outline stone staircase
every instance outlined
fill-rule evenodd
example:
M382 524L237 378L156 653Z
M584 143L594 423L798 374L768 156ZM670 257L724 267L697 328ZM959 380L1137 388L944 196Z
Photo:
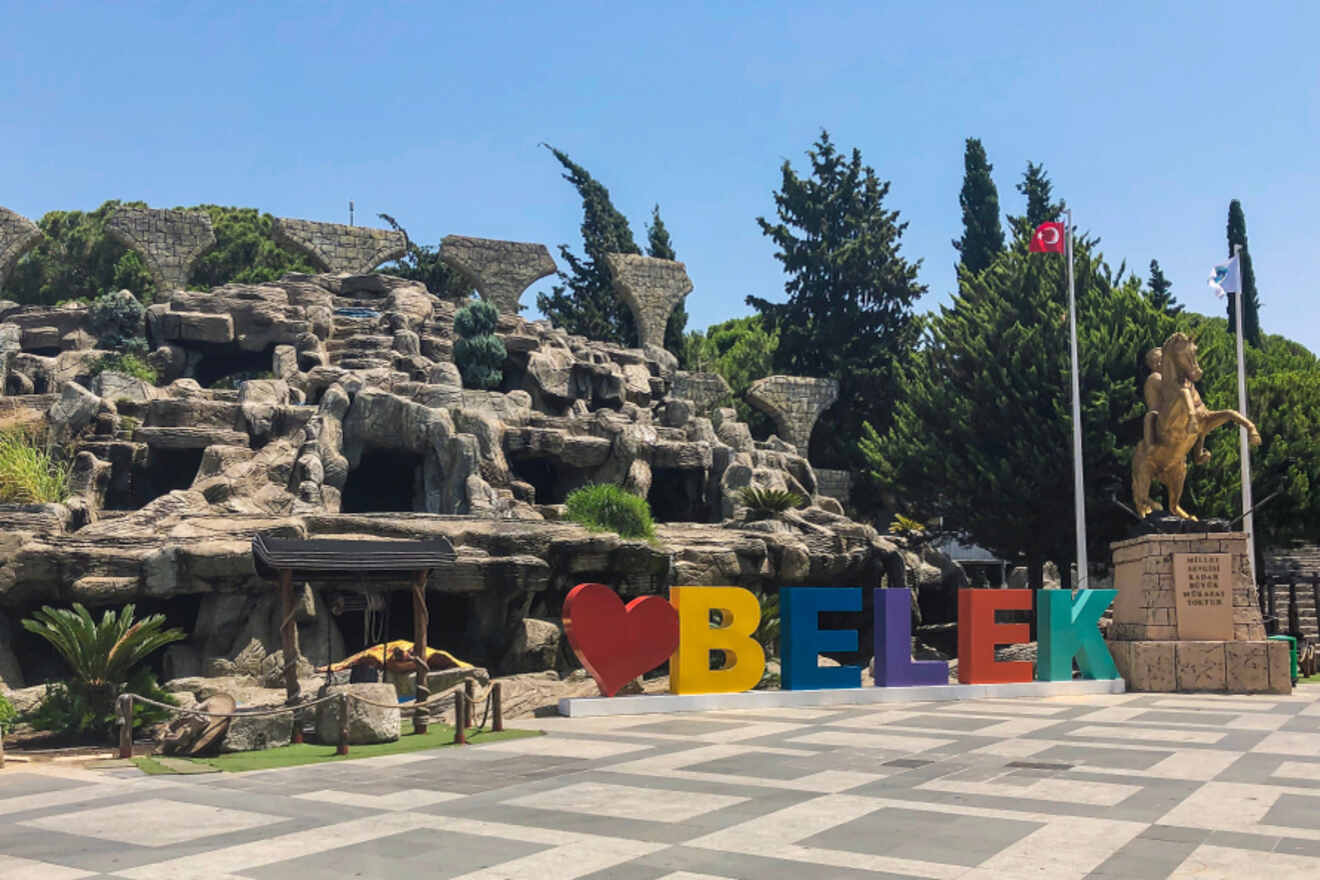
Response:
M1313 576L1302 574L1280 574L1270 576L1264 588L1273 591L1275 613L1278 619L1278 632L1284 633L1288 632L1291 595L1290 584L1296 583L1296 596L1297 616L1301 633L1314 641L1320 641L1320 620L1317 615L1316 598ZM1269 600L1267 595L1267 614Z
M335 313L333 335L324 344L331 365L352 370L365 370L377 368L392 368L394 364L393 338L388 329L387 320L383 314L373 317L350 317ZM379 312L382 304L379 298L366 298L335 296L332 302L336 310L345 308L368 309Z

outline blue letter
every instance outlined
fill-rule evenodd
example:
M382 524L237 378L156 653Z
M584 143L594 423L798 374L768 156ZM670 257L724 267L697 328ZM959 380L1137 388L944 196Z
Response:
M860 611L862 607L862 588L836 587L784 587L779 590L779 604L781 623L781 687L786 690L796 690L861 687L861 666L818 667L817 654L829 651L855 651L858 646L857 630L820 630L818 614L823 611Z

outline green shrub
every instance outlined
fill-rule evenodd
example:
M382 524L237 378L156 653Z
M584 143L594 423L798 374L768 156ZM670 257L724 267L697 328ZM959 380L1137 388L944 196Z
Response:
M40 432L20 428L0 432L0 502L25 504L40 503L58 503L68 496L71 465L59 457L58 452Z
M16 722L18 713L12 703L2 694L0 694L0 737L12 730Z
M73 739L103 739L115 736L118 729L118 718L112 701L108 711L103 700L86 687L76 682L48 682L42 700L27 719L34 728L51 732ZM123 690L161 702L177 705L175 698L161 688L148 668L141 667L133 673ZM166 710L134 701L133 730L158 724L173 716Z
M613 531L625 538L652 538L654 534L654 525L649 507L646 500L630 493L618 486L611 484L597 484L583 487L570 493L566 499L566 509L567 517L593 531Z
M143 354L147 349L147 343L143 335L144 307L128 290L122 290L115 293L108 293L98 297L90 304L88 315L89 329L97 338L97 347L115 352Z
M33 726L73 735L99 735L113 731L115 700L125 689L157 700L159 689L141 662L164 645L186 638L178 628L165 629L165 616L158 613L135 622L135 606L131 604L118 611L106 610L98 623L83 605L76 602L71 610L44 606L22 622L24 628L48 641L64 659L73 676L69 684L49 684L43 702L33 714ZM144 706L142 718L155 717Z
M502 341L494 335L498 314L493 306L483 300L475 300L456 312L454 326L459 338L455 340L453 350L454 362L458 366L466 388L489 389L498 387L502 379L502 366L507 354Z
M103 356L92 365L90 376L94 377L105 371L117 372L155 385L159 378L157 371L140 356L131 352L120 352Z
M804 504L804 499L796 493L787 490L771 489L755 487L744 487L738 494L739 502L747 508L749 519L765 519Z

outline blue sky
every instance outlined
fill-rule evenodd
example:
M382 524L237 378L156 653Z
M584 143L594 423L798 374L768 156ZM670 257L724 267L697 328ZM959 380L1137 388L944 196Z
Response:
M343 222L353 198L360 223L388 211L426 244L452 233L579 246L580 203L540 141L562 148L604 182L641 240L651 205L657 202L696 287L687 300L693 328L745 313L744 296L782 294L783 276L753 218L770 213L783 159L798 164L823 125L842 147L855 147L892 187L889 204L908 222L903 254L923 261L924 309L945 301L953 286L963 139L979 136L988 150L1005 212L1021 212L1014 186L1028 160L1043 162L1081 227L1101 237L1107 258L1141 270L1158 257L1180 300L1199 312L1223 313L1205 283L1211 265L1226 256L1225 223L1229 199L1243 200L1265 327L1320 351L1315 206L1320 200L1320 65L1314 47L1320 7L1305 3L751 3L140 3L39 3L5 0L0 16L0 204L34 218L51 209L92 208L109 198L141 199L161 207L202 202L254 206L277 215Z

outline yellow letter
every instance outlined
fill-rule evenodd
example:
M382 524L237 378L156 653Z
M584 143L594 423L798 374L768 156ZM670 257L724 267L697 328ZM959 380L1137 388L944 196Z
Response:
M750 690L760 682L765 668L764 650L752 637L761 621L758 600L749 590L735 587L671 587L670 600L679 615L679 644L670 661L670 689L675 694L730 693ZM723 668L710 669L710 651L722 651L724 658ZM716 626L711 623L712 610L720 612L720 624Z

